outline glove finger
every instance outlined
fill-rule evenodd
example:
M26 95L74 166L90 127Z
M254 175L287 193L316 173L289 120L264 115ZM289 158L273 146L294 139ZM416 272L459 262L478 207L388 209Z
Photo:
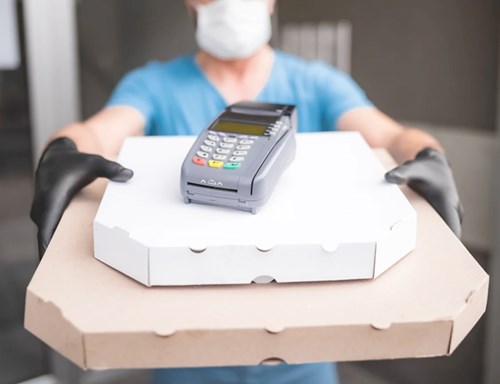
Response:
M41 231L38 231L37 235L37 239L39 256L39 260L41 260L43 257L46 251L48 245L43 238Z
M463 206L461 202L459 202L458 208L458 212L460 223L463 223L464 211L464 210Z
M113 181L123 182L127 181L133 177L133 171L129 169L124 167L118 163L113 161L108 160L100 156L94 156L96 176L100 177L104 177L109 179Z
M66 193L53 194L52 196L48 197L44 211L40 218L40 222L38 225L38 233L39 255L41 259L52 238L62 216L72 197L67 191Z
M449 203L439 204L441 205L435 205L431 203L434 207L438 213L448 226L455 234L459 239L461 235L461 220L460 207L456 207Z
M437 150L433 148L429 147L428 147L418 152L415 158L418 159L425 159L431 157L444 157L444 153Z
M385 174L385 179L390 183L398 184L407 183L409 179L413 177L413 164L411 161L402 164L395 168Z

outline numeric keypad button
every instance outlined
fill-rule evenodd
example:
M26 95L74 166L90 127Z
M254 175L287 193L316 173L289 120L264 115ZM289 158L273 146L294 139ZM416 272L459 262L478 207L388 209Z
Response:
M225 160L227 157L227 155L215 154L213 155L213 159L218 160Z
M248 152L246 151L236 150L238 151L234 151L233 154L235 156L244 156L248 154Z
M232 162L240 162L244 160L244 157L243 157L234 156L230 158L229 161Z
M208 153L201 151L197 151L196 153L198 157L206 159L209 157Z
M209 140L215 141L219 141L219 137L216 135L209 135L207 136Z

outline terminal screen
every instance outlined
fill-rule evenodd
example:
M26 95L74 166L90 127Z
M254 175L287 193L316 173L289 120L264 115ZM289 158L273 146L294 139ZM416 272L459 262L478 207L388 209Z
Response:
M265 125L253 124L236 122L224 120L219 120L211 129L215 131L241 134L254 135L262 135L266 132L267 126Z

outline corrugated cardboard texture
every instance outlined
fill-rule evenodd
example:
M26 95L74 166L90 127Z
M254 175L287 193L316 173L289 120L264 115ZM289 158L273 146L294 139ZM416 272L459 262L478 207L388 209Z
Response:
M67 210L45 256L28 287L25 323L27 329L83 368L93 369L256 364L283 360L289 363L381 359L433 356L451 354L485 311L487 297L488 277L446 225L424 200L406 188L405 193L417 211L419 224L416 250L375 280L325 283L279 284L214 287L162 287L148 288L97 261L92 254L92 224L105 183L100 180L81 192ZM394 165L385 152L378 152L390 169Z

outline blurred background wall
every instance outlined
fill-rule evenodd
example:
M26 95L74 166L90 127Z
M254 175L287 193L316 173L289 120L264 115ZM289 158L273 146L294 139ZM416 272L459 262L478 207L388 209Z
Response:
M0 70L0 384L12 383L56 369L70 382L103 382L122 381L120 374L108 376L96 373L82 374L60 359L51 365L38 342L22 329L23 292L36 265L36 253L34 229L28 218L31 193L32 162L36 159L46 137L72 116L86 118L101 108L119 79L128 71L150 60L166 60L195 50L194 30L181 0L16 0L18 31L21 44L22 60L18 69ZM311 32L318 24L335 26L342 22L349 27L338 41L349 48L340 50L352 75L378 107L408 125L420 127L436 135L444 145L453 168L466 211L463 241L487 270L491 269L493 240L491 233L493 190L495 163L498 98L500 4L498 0L444 0L438 1L382 0L374 1L350 0L278 0L273 43L278 48L291 47L285 40L285 31L309 31L298 35L304 42L312 41ZM451 358L344 364L340 367L346 380L376 383L480 383L484 378L486 328L485 317ZM71 87L78 105L62 98L50 103L54 108L50 113L59 115L45 124L40 132L35 135L42 112L33 109L41 96L35 96L33 73L47 73L46 94L59 89L54 63L71 62L72 51L65 48L63 58L53 52L72 44L74 48L76 82ZM37 38L53 33L50 28L71 29L64 37L44 42L49 49L41 67L34 68L30 53Z
M339 20L345 19L350 21L353 27L352 74L379 108L396 118L408 121L431 122L438 125L459 126L477 130L493 131L495 122L498 37L498 4L496 0L421 0L417 2L405 0L364 1L360 0L309 0L306 8L301 0L287 0L280 3L279 20L281 24L299 21L317 22L330 19Z
M280 26L295 23L348 20L353 26L352 59L352 75L380 108L396 118L408 121L418 121L490 132L494 130L496 107L496 86L498 51L498 5L496 0L444 0L440 1L422 0L418 2L390 0L368 2L360 0L309 0L306 8L302 0L287 0L279 2L278 18ZM152 59L166 59L195 50L192 27L180 1L166 3L161 0L149 0L142 2L131 0L84 0L79 6L80 56L82 60L84 114L88 115L99 109L116 82L123 73ZM104 94L96 101L96 81ZM184 16L171 18L175 13Z

